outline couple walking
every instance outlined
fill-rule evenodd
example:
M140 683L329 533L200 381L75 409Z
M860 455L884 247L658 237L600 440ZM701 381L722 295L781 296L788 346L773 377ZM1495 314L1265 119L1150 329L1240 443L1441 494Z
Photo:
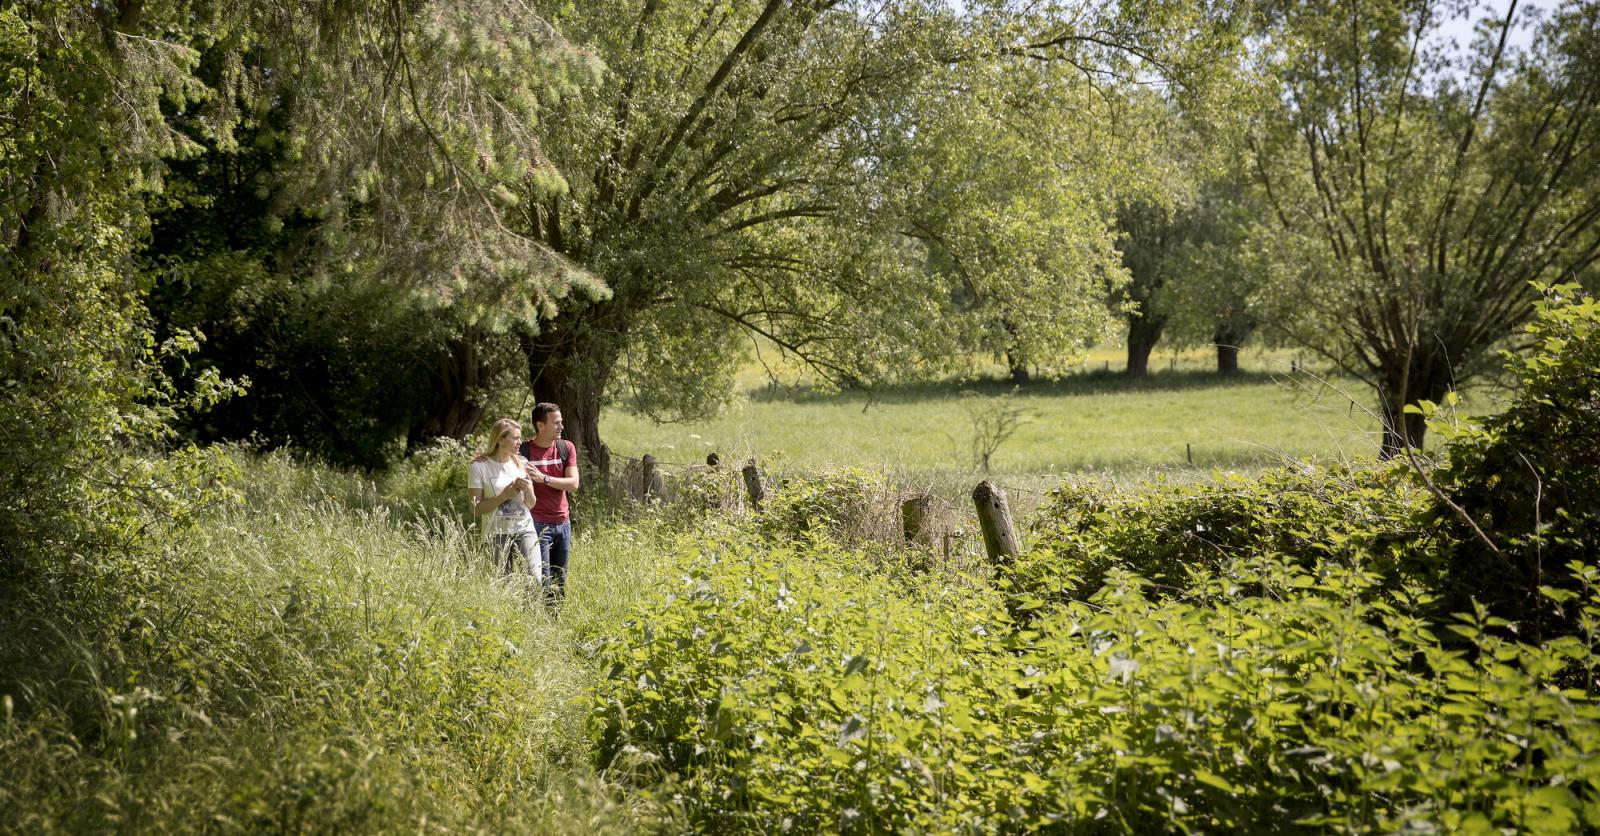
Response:
M575 445L560 437L564 425L558 405L541 402L532 409L533 437L524 441L520 423L508 418L497 420L491 427L485 450L473 459L469 467L469 495L474 516L484 519L484 534L493 547L496 563L512 571L519 553L526 572L545 587L550 601L558 600L563 590L572 538L568 493L579 488L579 473Z

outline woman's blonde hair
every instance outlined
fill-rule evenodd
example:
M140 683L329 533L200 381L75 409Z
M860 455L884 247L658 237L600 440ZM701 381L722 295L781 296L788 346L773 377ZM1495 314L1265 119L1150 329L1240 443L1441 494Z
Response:
M480 460L491 457L495 452L501 439L505 436L507 432L514 429L520 434L522 426L515 419L503 418L494 422L487 436L485 449L474 458Z

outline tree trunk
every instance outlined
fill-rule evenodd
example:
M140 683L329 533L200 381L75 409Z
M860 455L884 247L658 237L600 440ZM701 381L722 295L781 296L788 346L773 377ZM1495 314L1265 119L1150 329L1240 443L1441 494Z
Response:
M597 487L608 486L610 470L609 449L601 439L599 424L605 390L616 361L623 330L603 327L580 312L573 312L561 324L545 322L545 332L537 335L521 333L519 338L528 361L530 384L534 402L552 402L560 408L565 426L563 436L577 444L580 457L589 471L584 481ZM595 334L605 335L597 340Z
M1254 326L1236 315L1230 315L1215 325L1213 333L1213 342L1217 350L1217 370L1220 375L1234 375L1239 372L1238 361L1239 349L1254 330Z
M1026 384L1030 381L1027 353L1021 343L1018 330L1009 314L1001 316L1001 324L1008 337L1009 345L1005 352L1008 370L1011 382L1018 385Z
M1129 329L1127 341L1127 364L1125 373L1128 377L1141 378L1148 374L1149 357L1160 338L1165 324L1165 317L1149 317L1136 314L1129 317Z
M1219 375L1230 376L1239 374L1238 355L1240 349L1235 345L1218 342L1216 346L1217 356L1217 371Z
M414 450L434 438L445 437L461 440L473 433L483 417L485 407L471 398L472 391L486 381L492 372L482 360L474 339L469 336L448 339L436 363L433 377L434 389L427 411L420 421L412 427L408 440L408 450Z
M1453 381L1448 372L1448 363L1445 357L1434 358L1430 353L1414 356L1409 375L1405 373L1402 360L1398 366L1385 371L1383 388L1380 392L1380 417L1383 423L1379 457L1386 460L1402 454L1405 447L1421 450L1427 429L1425 415L1404 413L1404 406L1425 400L1440 403L1453 386Z
M1426 430L1426 424L1423 416L1416 414L1393 414L1391 410L1384 408L1381 415L1383 421L1382 436L1380 447L1380 458L1386 460L1402 454L1405 447L1421 450Z
M1006 354L1008 365L1010 380L1013 384L1024 385L1030 382L1031 377L1026 360L1022 358L1021 353L1009 350Z

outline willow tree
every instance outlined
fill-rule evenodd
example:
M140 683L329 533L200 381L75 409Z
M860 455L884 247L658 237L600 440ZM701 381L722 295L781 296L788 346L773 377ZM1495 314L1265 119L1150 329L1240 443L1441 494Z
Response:
M607 283L609 296L543 299L548 310L523 338L535 395L561 403L574 436L602 468L608 459L597 424L608 393L625 374L632 398L662 412L693 411L714 400L748 335L762 335L842 385L869 384L942 362L974 346L961 338L995 329L960 317L977 312L994 324L1061 342L1087 318L1077 311L1100 277L1088 268L1107 247L1105 228L1055 186L1056 164L1093 165L1093 146L1048 142L1063 132L1048 130L1030 142L1025 108L1005 131L991 131L1022 91L1018 65L1039 64L1034 106L1056 125L1083 97L1077 93L1102 78L1095 74L1138 51L1154 56L1184 32L1156 24L1181 17L1188 4L1147 4L1137 10L1042 3L1021 14L1010 4L968 4L960 15L941 3L906 0L615 0L550 9L551 19L568 37L596 50L608 68L606 82L550 118L549 158L567 175L571 190L553 199L525 201L527 230ZM1021 286L1037 304L1024 321L999 302ZM1034 199L1003 171L1016 167L1048 197ZM1045 219L1041 235L1013 211ZM959 258L982 270L945 269ZM988 94L1016 84L1009 97Z
M1385 456L1422 443L1426 424L1405 408L1422 400L1434 401L1491 365L1493 350L1530 317L1538 297L1531 284L1582 280L1600 257L1600 6L1567 2L1539 26L1528 51L1508 48L1510 31L1527 16L1513 0L1499 19L1483 20L1469 49L1458 55L1433 39L1454 5L1436 1L1342 0L1268 5L1269 37L1263 42L1262 67L1276 85L1275 104L1255 139L1257 172L1284 236L1300 253L1292 284L1270 295L1294 299L1293 314L1274 318L1269 326L1369 384L1377 392Z
M927 246L931 262L954 291L957 310L944 320L960 344L1001 359L1015 383L1026 383L1034 369L1057 373L1078 364L1088 340L1108 331L1113 310L1085 282L1101 276L1114 293L1129 285L1131 272L1118 253L1118 229L1111 221L1120 203L1138 200L1166 203L1180 187L1170 171L1169 132L1154 130L1151 111L1165 109L1156 96L1121 79L1104 86L1083 85L1081 77L1050 62L1004 56L1000 80L985 87L952 84L962 95L930 97L920 129L898 160L895 181L913 198L902 210L907 233Z

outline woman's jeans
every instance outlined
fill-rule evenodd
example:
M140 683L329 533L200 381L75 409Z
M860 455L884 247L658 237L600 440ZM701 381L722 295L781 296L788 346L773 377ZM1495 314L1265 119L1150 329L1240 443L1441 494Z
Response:
M572 536L570 520L562 523L546 523L535 520L534 524L538 540L544 581L553 598L560 596L564 588Z
M536 552L539 548L539 534L535 531L526 531L513 534L493 535L492 539L496 563L508 574L516 569L516 557L519 553L524 570L536 582L543 582L548 576L546 562Z

